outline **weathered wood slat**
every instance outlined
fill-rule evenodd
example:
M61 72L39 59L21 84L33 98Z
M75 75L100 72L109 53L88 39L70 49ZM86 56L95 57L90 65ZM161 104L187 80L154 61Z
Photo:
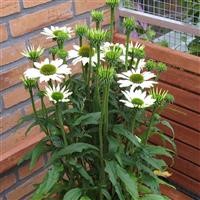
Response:
M181 142L175 140L175 142L177 149L177 155L200 166L200 151L195 148L192 147ZM161 144L162 142L159 137L155 136L156 137L153 137L149 140L155 144ZM171 149L172 149L171 145L168 143L166 143L166 147L167 147Z
M167 196L172 200L192 200L192 198L190 198L190 197L175 189L167 187L167 186L162 185L160 188L161 188L162 195L163 194Z
M179 171L184 173L185 175L190 177L198 181L200 181L200 167L179 157L176 157L175 159L175 163L173 167L172 168Z
M170 178L170 179L182 187L188 189L186 190L191 191L198 195L200 195L200 189L199 191L200 186L200 182L188 177L188 176L185 175L173 169L171 169L171 170L173 174Z
M172 67L168 67L168 70L164 73L161 74L160 79L161 80L179 87L180 88L196 93L200 94L200 77L194 74L192 74L182 70L183 69L176 69Z
M198 149L200 149L200 133L196 131L182 125L177 123L170 120L169 121L173 128L175 133L175 139L189 145L194 147ZM170 130L165 126L161 125L159 126L168 136L172 136L172 134Z
M184 107L194 111L196 112L200 112L200 96L196 94L192 93L189 92L182 89L177 88L168 84L167 84L160 82L159 84L159 88L162 88L169 91L175 98L175 104L177 104Z
M172 120L177 122L188 127L190 127L198 131L200 131L200 115L191 111L176 105L170 105L168 108L163 111L162 115L167 118L172 119Z

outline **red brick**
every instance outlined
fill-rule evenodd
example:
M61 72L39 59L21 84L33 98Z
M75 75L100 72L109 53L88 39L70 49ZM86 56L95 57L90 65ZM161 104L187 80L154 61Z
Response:
M27 93L27 89L26 91L23 86L19 86L21 87L18 87L11 91L6 93L3 97L4 105L5 108L8 108L15 105L20 103L26 100L30 97L28 91Z
M23 0L23 2L24 8L28 8L36 6L42 4L52 1L50 0L34 0L36 1L32 0Z
M1 91L10 87L16 84L21 82L21 78L23 74L23 73L28 67L28 63L26 63L21 65L18 67L14 67L16 68L10 69L10 70L0 74L0 83L1 81L0 87L0 91Z
M0 0L0 17L2 17L10 15L15 13L20 12L20 8L19 1L17 0Z
M6 28L5 24L0 24L0 42L6 41L8 38L7 28Z
M16 180L16 176L14 174L10 174L5 176L4 176L0 178L0 193L5 190L9 188L11 186L15 184Z
M110 9L107 9L103 11L104 17L104 19L102 23L102 26L109 25L110 23L110 18L111 12L110 14Z
M0 117L0 134L1 134L7 130L17 125L18 122L22 115L21 116L21 112L20 110L16 110L16 111Z
M34 186L34 184L38 184L39 183L43 180L44 176L46 173L45 169L44 171L33 177L32 177L29 179L24 183L20 185L16 188L10 192L6 195L7 197L7 199L12 200L18 200L20 199L27 194L31 192L35 189Z
M80 14L90 11L94 9L99 8L105 5L105 0L100 0L96 1L92 0L84 0L84 3L83 0L74 0L75 2L75 4L76 14Z
M25 141L29 138L32 138L32 135L35 134L40 133L40 128L38 126L33 128L29 131L28 135L25 135L26 129L27 131L28 126L25 127L21 128L20 128L16 131L8 136L2 139L2 143L0 151L1 153L2 154L6 152L7 152L14 147L18 146L19 145Z
M29 14L26 15L12 20L9 23L11 31L11 34L15 37L19 36L32 31L36 30L45 26L47 26L53 23L63 21L72 17L73 15L71 10L72 8L72 3L70 0L69 2L61 3L58 5L51 7L47 9L40 10L40 11Z
M22 179L27 176L31 175L31 174L44 166L44 160L42 156L38 161L35 166L32 170L30 170L29 165L29 163L28 163L25 165L19 168L18 172L20 180L21 179Z
M27 105L24 109L25 110L25 114L28 115L33 113L33 109L31 104ZM39 99L38 98L35 102L35 104L36 110L40 110L41 108L41 100ZM44 101L45 105L47 108L51 106L52 106L52 104L47 97L44 97Z
M0 66L2 66L8 64L17 60L18 60L24 56L20 54L22 53L21 52L25 49L25 43L23 42L19 42L9 46L2 49L0 49Z

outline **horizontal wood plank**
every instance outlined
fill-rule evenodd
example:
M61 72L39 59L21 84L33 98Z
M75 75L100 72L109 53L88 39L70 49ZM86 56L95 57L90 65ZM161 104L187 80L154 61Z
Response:
M187 127L189 127L196 130L196 131L200 131L200 115L196 113L181 107L176 105L169 105L168 108L163 111L162 116L163 116Z
M179 69L171 67L168 67L168 70L165 72L161 74L160 79L161 80L170 84L170 85L172 84L176 86L185 90L200 94L200 77L194 74L189 73L179 68Z
M177 155L185 159L194 163L195 164L200 166L200 151L197 149L183 143L179 141L174 140L176 141L175 142L177 149ZM150 138L150 141L154 143L155 144L160 144L158 145L163 144L162 143L161 139L158 136L154 136ZM172 149L172 146L168 143L164 144L162 145L164 145L169 148Z
M162 194L166 195L168 197L172 200L192 200L192 198L191 198L185 194L177 190L164 185L161 185L160 189L161 189Z
M178 88L165 83L160 82L158 87L167 90L174 96L175 100L175 104L179 105L196 112L200 112L200 96L196 94Z
M187 189L187 190L192 192L198 195L200 195L200 189L199 191L200 186L200 182L188 177L188 176L185 175L173 169L171 169L171 172L174 174L170 177L170 181L171 180L176 183L182 187Z

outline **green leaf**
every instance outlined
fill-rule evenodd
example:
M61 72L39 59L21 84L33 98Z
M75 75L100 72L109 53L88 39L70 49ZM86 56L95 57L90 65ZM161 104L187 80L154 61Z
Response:
M90 200L92 199L87 196L84 196L79 199L81 200Z
M173 152L169 149L161 146L149 145L149 144L145 146L145 150L151 155L153 156L160 155L166 156L171 158L172 156L170 152Z
M83 125L94 124L98 124L99 122L99 120L101 116L101 112L95 112L93 113L85 114L80 117L77 119L76 120L73 125L74 126L81 125L79 124Z
M42 140L42 141L39 142L32 151L30 166L30 170L31 169L33 168L40 157L41 155L49 151L49 149L46 144L46 142Z
M147 195L146 195L139 200L170 200L168 197L156 194L149 194Z
M140 144L136 136L134 135L123 127L123 125L115 125L113 128L113 132L120 135L125 137L127 139L134 145L138 147L139 145L140 147Z
M92 185L94 185L93 179L92 178L84 168L83 166L79 164L74 160L70 160L69 163L71 165L77 170L80 175L84 178Z
M27 136L29 131L34 127L38 125L39 123L36 121L32 123L31 124L27 129L25 133L25 136Z
M161 123L162 124L170 129L172 133L172 134L173 139L175 135L174 130L170 123L166 120L162 120Z
M30 152L28 152L19 160L18 165L22 164L24 161L32 159L31 158L32 154L31 150Z
M48 172L43 181L39 186L35 192L34 193L31 199L32 200L43 200L45 196L46 198L48 195L48 194L55 184L57 184L57 182L59 179L60 175L63 170L63 166L59 164L55 164L57 165L53 165L48 171Z
M76 143L69 145L66 147L57 152L55 152L49 161L49 164L53 162L57 159L58 159L63 156L66 155L72 154L75 153L80 153L84 151L85 150L91 150L98 151L98 148L93 145L85 143Z
M114 187L117 194L119 198L119 200L125 200L125 199L122 192L121 187L118 181L117 180L118 176L117 175L116 167L117 163L113 161L106 161L106 165L105 170L108 174L109 175L109 179Z
M134 200L138 200L139 195L138 192L137 180L135 176L134 175L129 173L124 169L118 165L116 166L117 168L117 173L119 177L126 187L127 192L129 193Z
M106 199L108 200L112 200L112 198L109 193L106 189L102 189L102 192Z
M64 196L63 200L79 200L79 198L80 198L82 194L82 190L79 188L76 188L69 190Z

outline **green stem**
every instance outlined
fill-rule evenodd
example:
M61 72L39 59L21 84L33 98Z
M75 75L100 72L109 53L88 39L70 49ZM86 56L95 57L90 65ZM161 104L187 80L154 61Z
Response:
M82 39L83 39L81 35L79 38L79 44L81 48L82 46Z
M127 33L126 38L126 48L125 61L125 69L128 70L128 55L129 45L130 33Z
M35 103L33 97L33 92L31 88L29 88L29 92L31 99L32 106L36 119L38 119L37 111L36 110Z
M57 44L59 49L63 49L64 45L64 41L60 40L57 40Z
M101 115L101 119L99 127L99 139L100 157L100 163L101 167L100 174L100 181L101 187L104 183L105 185L105 180L104 163L104 153L106 153L108 149L107 141L108 129L108 107L109 95L110 83L108 83L104 86L103 95L103 99ZM103 198L102 189L100 192L100 200L104 199Z
M111 8L111 21L110 26L111 38L111 42L113 42L114 32L114 20L115 12L115 8Z
M100 29L100 22L98 20L96 23L96 28L97 30Z
M156 112L156 107L154 107L152 113L149 126L147 131L146 131L142 141L143 141L144 145L145 143L146 145L149 138L153 124L154 120L154 116Z
M66 135L63 124L62 115L61 107L60 107L59 103L56 103L56 115L58 122L62 135L64 141L65 147L68 143L67 140Z
M134 113L133 118L131 124L131 129L132 133L134 133L136 121L137 109L134 109Z

